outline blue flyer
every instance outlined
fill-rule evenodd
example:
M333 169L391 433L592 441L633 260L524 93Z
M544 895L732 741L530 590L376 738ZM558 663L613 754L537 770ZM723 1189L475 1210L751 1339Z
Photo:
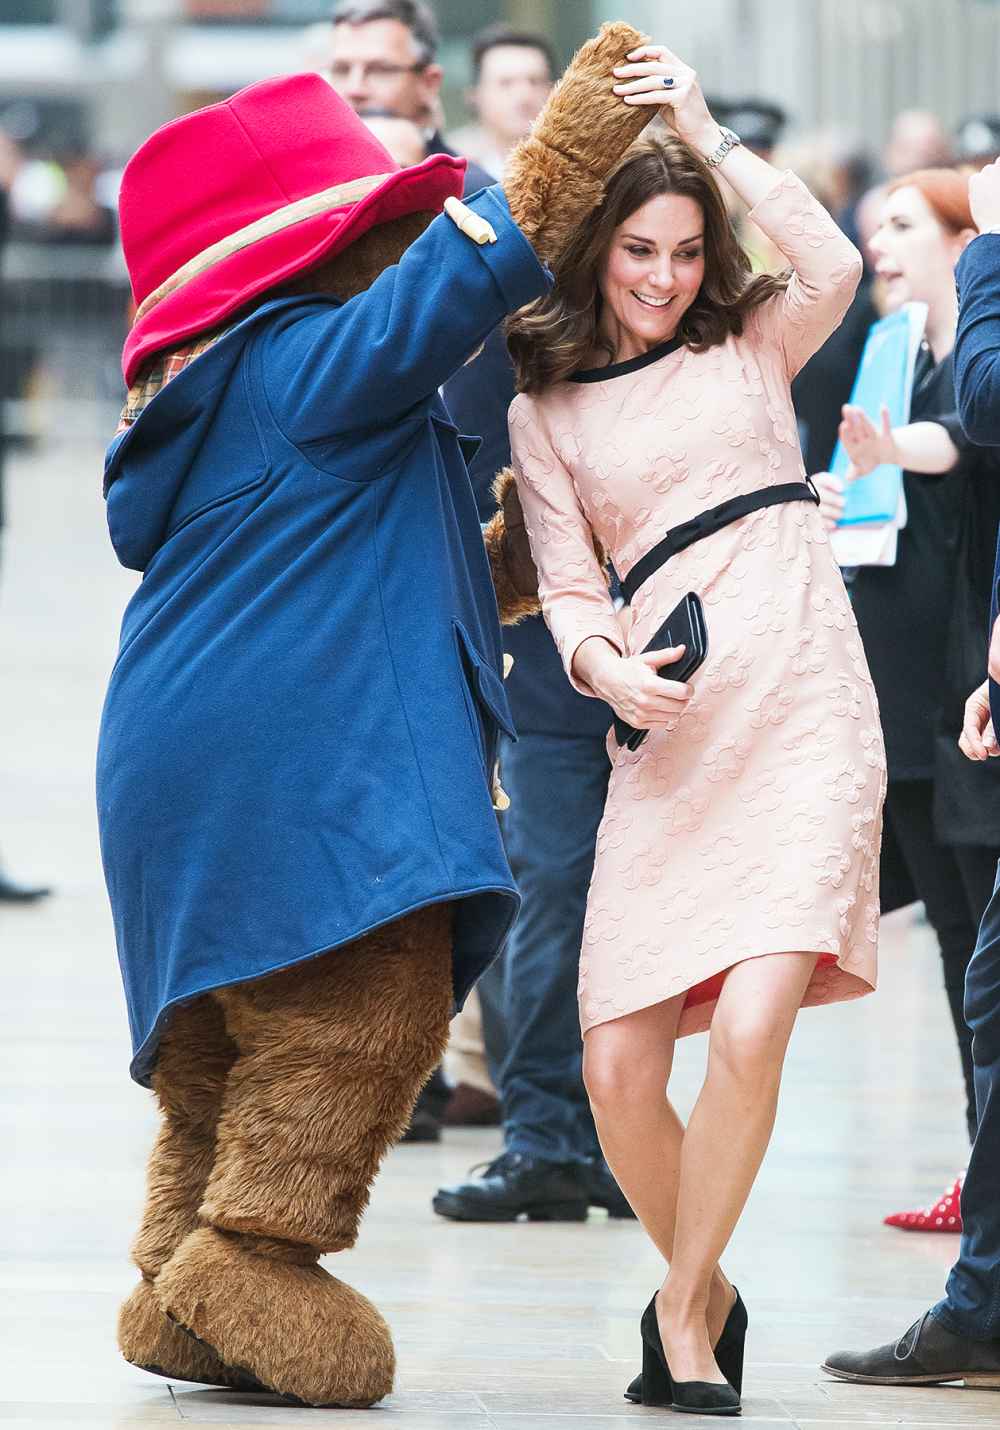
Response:
M925 327L927 309L924 303L907 303L898 311L876 322L870 329L850 399L851 405L861 407L877 427L881 427L881 407L886 405L893 428L908 423L916 360ZM902 470L898 465L884 464L846 486L845 507L839 526L896 521L903 493ZM842 443L838 441L831 463L830 472L845 478L851 462Z

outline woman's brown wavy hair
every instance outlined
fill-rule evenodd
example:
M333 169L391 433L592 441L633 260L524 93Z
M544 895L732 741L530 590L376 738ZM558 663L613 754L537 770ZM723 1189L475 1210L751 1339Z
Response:
M507 322L507 337L515 369L518 392L539 392L585 366L594 350L606 350L612 363L616 358L610 342L598 333L602 300L598 284L599 269L616 229L648 201L660 195L686 195L698 204L704 216L705 276L697 298L684 314L677 333L692 350L703 351L742 333L746 314L786 287L788 276L752 275L750 261L740 245L715 178L701 157L680 139L671 136L643 138L633 145L608 181L603 200L579 230L555 269L555 284L549 294L515 313Z

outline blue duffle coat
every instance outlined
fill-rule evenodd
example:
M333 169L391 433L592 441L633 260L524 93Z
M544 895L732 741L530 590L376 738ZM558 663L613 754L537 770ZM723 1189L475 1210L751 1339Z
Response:
M437 390L507 313L543 293L551 280L511 217L501 189L492 187L470 202L495 227L499 241L479 247L442 216L370 289L344 304L322 297L280 300L261 307L171 381L108 452L105 487L110 534L119 560L145 575L126 612L101 724L97 776L101 846L130 1018L135 1080L148 1084L163 1027L173 1006L203 992L285 968L435 902L454 901L454 991L457 1005L497 952L516 912L517 897L492 808L490 778L498 728L513 733L503 684L497 609L461 439Z

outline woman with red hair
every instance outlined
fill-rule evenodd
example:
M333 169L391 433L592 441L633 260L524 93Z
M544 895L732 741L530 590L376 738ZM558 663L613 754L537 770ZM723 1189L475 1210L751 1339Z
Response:
M977 229L969 206L967 180L950 169L925 169L899 178L889 187L881 225L871 243L890 310L912 300L928 304L927 326L918 360L909 424L891 429L885 409L878 428L860 408L845 406L840 434L854 467L847 477L864 475L883 462L902 465L908 515L894 567L860 567L853 585L854 606L880 704L889 768L886 818L940 945L946 987L964 1072L970 1139L977 1128L970 1035L963 1014L965 972L975 944L979 920L992 893L1000 850L1000 766L964 760L957 746L966 696L982 677L983 633L988 626L995 540L1000 514L1000 461L995 450L974 446L965 435L956 412L953 355L958 313L954 268ZM893 1214L885 1221L906 1230L961 1231L960 1178L930 1208ZM825 472L816 478L830 526L843 510L842 482Z

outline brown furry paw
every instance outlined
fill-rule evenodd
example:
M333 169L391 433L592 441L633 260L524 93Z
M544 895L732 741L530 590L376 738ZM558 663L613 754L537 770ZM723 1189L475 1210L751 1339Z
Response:
M613 70L631 50L646 42L646 37L625 22L609 23L579 50L535 123L530 135L517 146L505 169L504 187L513 216L542 259L556 264L579 226L601 201L605 180L652 117L644 106L628 106L613 91Z
M121 1306L118 1319L118 1346L124 1358L137 1367L165 1378L250 1392L264 1390L262 1385L252 1377L225 1365L211 1349L199 1343L170 1321L159 1308L150 1281L142 1279Z
M504 468L494 478L493 491L499 509L483 530L502 625L513 625L528 617L540 614L541 608L538 587L538 574L531 552L513 468ZM604 570L605 581L610 585L606 551L595 535L592 541L598 562Z
M246 1370L271 1391L312 1406L368 1407L391 1392L396 1361L389 1330L376 1308L361 1295L316 1264L304 1265L253 1253L241 1236L203 1227L191 1233L160 1272L154 1286L157 1303L167 1316L216 1351L224 1364Z
M538 575L531 553L512 469L506 468L494 479L493 490L499 509L483 531L501 620L504 625L513 625L527 617L539 614L541 609L538 592Z

